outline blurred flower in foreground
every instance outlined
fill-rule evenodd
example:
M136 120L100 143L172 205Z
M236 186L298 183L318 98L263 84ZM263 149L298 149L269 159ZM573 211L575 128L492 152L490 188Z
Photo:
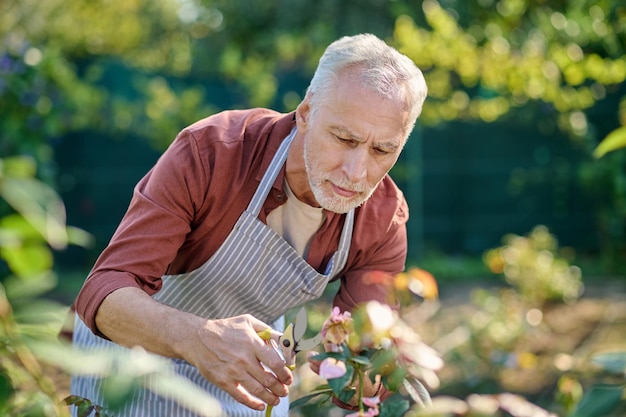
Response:
M415 302L415 295L427 301L433 301L438 299L438 285L433 275L429 272L420 268L412 267L408 271L393 275L380 271L371 271L365 274L364 279L364 284L369 285L381 285L386 287L389 297L387 302L392 305L399 303L402 305L409 305Z
M380 401L404 387L417 404L430 403L428 392L422 383L431 388L438 388L439 381L435 372L443 366L443 361L435 350L424 343L419 335L401 318L399 313L387 305L374 300L356 307L352 312L341 312L337 307L333 308L331 315L323 324L321 333L326 352L313 356L313 360L320 361L319 375L329 382L326 386L319 387L314 394L294 401L293 408L316 396L323 395L344 403L357 404L358 412L348 415L353 417L388 416L403 415L409 408L409 401L396 397L385 402ZM408 290L427 300L437 298L437 285L432 275L422 270L415 268L394 277L375 271L368 274L365 284L378 284L392 288L396 293ZM371 392L378 390L373 398L368 396L364 388L367 384Z
M398 274L396 277L396 290L406 290L427 300L434 300L438 298L438 288L437 283L433 275L429 272L419 268L415 267L403 273Z

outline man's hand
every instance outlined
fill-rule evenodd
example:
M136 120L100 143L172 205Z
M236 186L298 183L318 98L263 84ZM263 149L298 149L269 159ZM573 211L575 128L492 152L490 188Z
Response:
M218 320L208 320L197 334L200 344L196 350L188 352L189 362L196 366L205 378L228 393L241 403L253 409L264 410L265 404L278 405L280 398L288 395L288 387L293 381L292 374L276 351L266 344L257 333L267 329L268 325L249 315L244 315L231 318ZM261 363L272 371L265 370ZM273 338L277 339L279 333L276 333Z
M288 396L288 387L293 381L293 376L278 353L264 342L257 332L269 329L268 325L249 315L244 315L222 320L207 320L195 315L181 311L157 302L140 289L128 287L115 290L104 301L97 312L96 323L99 331L117 343L130 347L139 345L151 352L167 357L183 359L195 366L205 378L228 393L243 404L254 409L263 410L266 404L277 405L280 397ZM272 339L278 340L279 332L272 332ZM262 363L270 370L265 369Z

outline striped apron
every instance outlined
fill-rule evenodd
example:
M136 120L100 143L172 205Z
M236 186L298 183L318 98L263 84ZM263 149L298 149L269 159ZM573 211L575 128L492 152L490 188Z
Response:
M295 127L280 146L246 210L242 214L230 234L214 255L196 270L188 273L163 276L163 288L152 297L157 301L208 319L219 319L249 313L280 331L284 329L284 313L289 309L319 297L330 279L339 273L346 263L350 245L355 212L351 211L346 215L338 249L329 262L324 274L320 274L303 259L286 241L258 219L258 215L277 175L285 162L290 144L296 132ZM197 415L179 406L171 399L160 396L149 390L143 389L138 392L124 412L115 417L197 417ZM198 370L184 360L170 359L174 370L204 389L221 403L224 414L230 417L263 417L265 412L255 411L237 402L228 394L204 379ZM72 378L71 393L89 399L96 404L103 404L100 392L100 381L97 377L77 375ZM76 346L87 349L110 347L117 349L125 349L92 333L77 317L73 341ZM272 416L288 416L289 400L283 397L280 404L274 408Z

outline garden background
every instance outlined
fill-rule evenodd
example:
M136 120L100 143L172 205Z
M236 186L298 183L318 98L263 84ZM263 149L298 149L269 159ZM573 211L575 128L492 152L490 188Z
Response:
M430 91L421 117L392 175L407 196L410 207L408 268L417 266L435 275L441 299L436 305L417 301L406 313L426 340L446 352L441 387L433 392L465 399L472 393L515 392L561 415L572 415L591 387L622 387L608 390L616 406L600 416L623 414L623 381L611 374L620 359L611 360L606 374L590 366L592 354L626 349L626 236L626 149L595 157L593 151L608 134L623 135L626 120L626 6L620 1L562 0L292 1L244 0L6 0L0 3L0 287L1 340L0 409L11 415L44 415L27 404L45 404L64 395L68 363L61 353L41 355L32 341L47 343L96 258L109 239L126 208L134 185L184 126L220 110L260 106L291 112L302 98L319 56L327 45L341 35L374 32L414 60L424 72ZM567 295L567 289L542 287L542 283L559 281L565 273L569 283L584 282L585 292ZM505 257L506 249L523 242L524 258ZM512 269L534 286L530 291L509 275ZM327 297L310 309L328 315ZM444 338L456 330L465 330L465 339ZM464 318L482 317L480 324Z

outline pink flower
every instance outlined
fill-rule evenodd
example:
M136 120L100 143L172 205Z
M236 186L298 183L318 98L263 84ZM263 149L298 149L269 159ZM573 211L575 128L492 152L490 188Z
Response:
M377 396L373 397L369 397L363 398L363 404L371 408L376 408L380 402L380 398Z
M363 405L368 407L368 411L358 411L358 412L346 415L345 417L374 417L379 415L379 411L378 406L380 402L380 399L377 395L376 397L364 398L362 399Z
M332 311L330 318L326 320L322 327L322 335L326 344L340 345L348 341L347 340L352 328L352 320L351 313L346 311L346 312L341 313L338 307L335 306Z
M325 358L320 364L319 372L319 376L325 379L330 379L337 378L343 376L346 372L346 367L345 363L334 358Z
M376 408L371 408L366 411L360 411L346 415L345 417L375 417L379 415L379 410Z

